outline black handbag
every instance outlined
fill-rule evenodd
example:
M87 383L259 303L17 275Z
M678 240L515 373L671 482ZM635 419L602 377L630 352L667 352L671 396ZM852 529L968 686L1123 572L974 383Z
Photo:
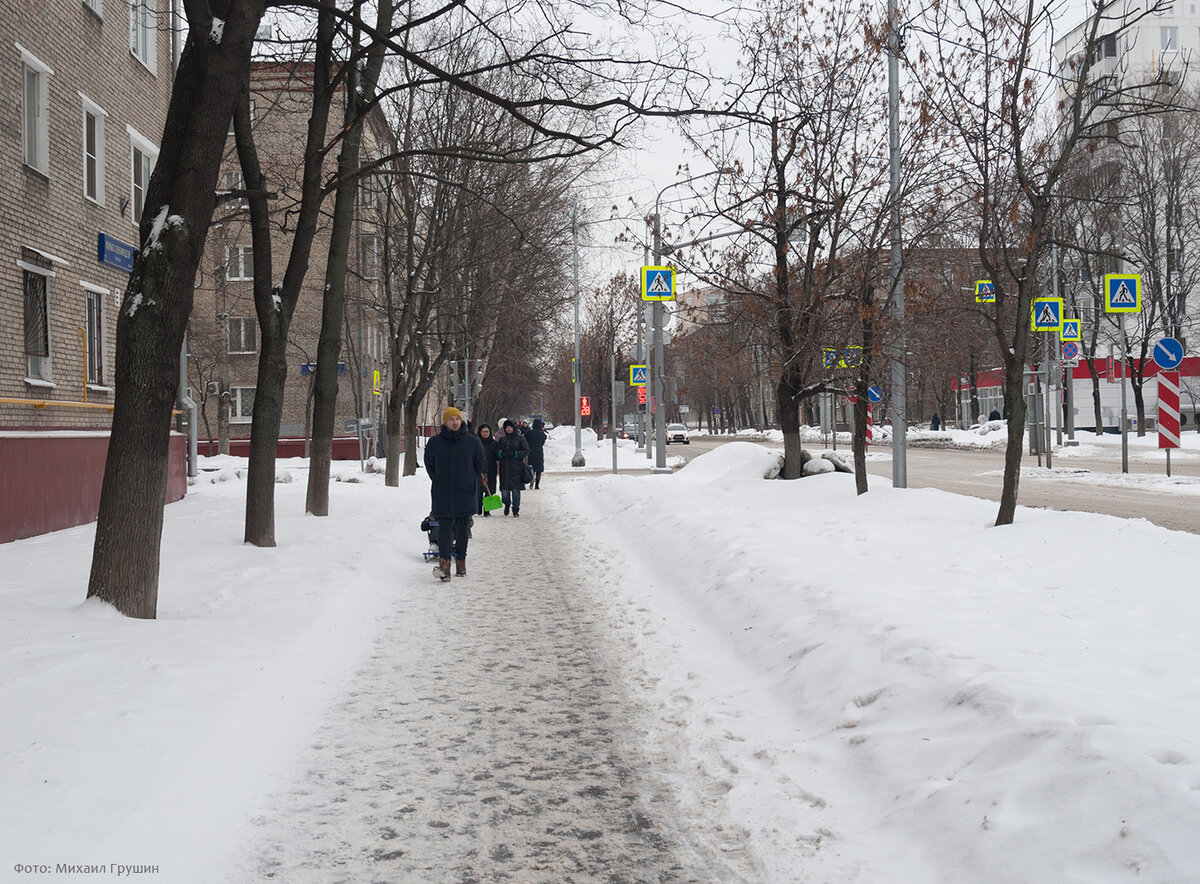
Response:
M531 485L534 481L534 474L530 465L527 462L524 466L524 479L523 477L524 484Z

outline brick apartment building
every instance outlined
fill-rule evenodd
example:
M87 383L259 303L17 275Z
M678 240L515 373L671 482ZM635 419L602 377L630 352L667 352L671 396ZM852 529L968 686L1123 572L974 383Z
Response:
M0 542L95 520L113 400L112 372L117 312L132 264L146 187L155 162L169 104L178 38L168 0L43 0L34 8L16 2L0 4L0 262L0 420ZM176 440L180 457L174 461L169 493L176 500L185 491L181 440Z
M193 397L200 405L198 424L201 454L218 452L226 440L233 455L248 452L258 361L257 323L253 298L253 255L247 205L236 199L219 206L201 264L189 333L188 375ZM388 323L382 305L380 247L387 192L396 179L384 173L365 176L359 184L346 288L346 320L340 361L336 427L335 457L359 457L354 421L361 416L375 422L368 435L368 453L375 452L383 419L383 391L389 390ZM273 275L281 279L290 255L292 236L288 218L299 202L307 125L311 111L311 64L255 62L251 76L251 108L255 138L271 199ZM290 329L288 371L279 447L280 456L303 456L311 425L311 401L330 233L331 196L311 250L309 268ZM395 141L382 113L371 113L364 128L362 164L394 153ZM243 186L231 132L221 184L232 192ZM344 110L336 103L331 115L330 134L335 132ZM326 181L335 174L337 149L328 153Z

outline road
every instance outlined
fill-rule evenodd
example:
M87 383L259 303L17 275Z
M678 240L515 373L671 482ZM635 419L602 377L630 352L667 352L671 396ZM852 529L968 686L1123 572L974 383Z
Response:
M1163 493L1135 487L1073 482L1060 474L1041 479L1025 474L1021 479L1018 498L1019 505L1108 514L1125 518L1142 518L1169 529L1200 533L1200 495ZM946 449L916 448L910 446L907 455L909 488L931 488L998 501L1002 487L1003 450L970 451ZM1109 458L1059 457L1054 460L1055 469L1081 469L1096 472L1120 474L1120 463ZM669 445L670 453L693 457L726 443L729 437L694 437L690 445ZM868 473L890 480L892 468L889 447L872 450L875 457L868 461ZM1200 477L1200 461L1179 459L1173 466L1172 476ZM1160 464L1139 463L1135 458L1130 465L1131 475L1163 475ZM1037 470L1037 458L1025 456L1023 468Z

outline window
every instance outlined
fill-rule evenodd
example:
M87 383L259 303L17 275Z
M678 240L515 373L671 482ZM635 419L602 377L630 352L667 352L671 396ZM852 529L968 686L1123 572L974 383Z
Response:
M108 290L97 286L81 283L85 288L85 328L87 381L89 385L103 386L105 382L104 371L104 341L103 302Z
M83 0L83 5L87 8L93 11L96 15L101 16L103 11L102 4L102 0Z
M130 0L130 53L153 73L155 72L155 17L154 0Z
M1162 52L1173 52L1178 50L1178 27L1172 26L1160 27L1160 41Z
M230 422L243 423L249 422L252 418L255 395L255 387L232 387L230 391Z
M256 352L256 326L254 318L244 317L231 317L227 320L228 334L228 352L232 354Z
M22 130L23 160L26 165L48 175L48 115L48 78L54 73L50 68L18 44L17 48L22 56L23 82Z
M253 280L253 246L233 246L227 248L227 280Z
M1104 37L1103 44L1103 58L1115 58L1117 55L1117 37L1115 34Z
M25 350L27 361L28 378L51 381L48 290L48 279L54 273L22 263L24 291Z
M370 280L376 279L378 275L378 256L377 237L373 234L364 234L361 238L360 271L362 278Z
M222 190L228 192L245 191L246 187L244 177L240 169L233 169L224 171L222 179ZM227 209L234 210L244 208L246 204L246 199L240 196L224 198L223 204Z
M132 210L131 219L135 225L139 224L144 210L149 182L158 156L158 147L130 126L126 126L131 144L131 200Z
M80 93L83 106L83 191L86 198L100 204L104 203L104 128L106 115L105 111Z

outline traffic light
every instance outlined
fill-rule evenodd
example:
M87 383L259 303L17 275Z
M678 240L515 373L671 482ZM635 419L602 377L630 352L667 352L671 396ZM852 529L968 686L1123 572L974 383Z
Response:
M647 401L647 395L645 386L638 386L638 405L645 405Z
M591 409L589 397L580 397L580 415L584 417L591 416Z

